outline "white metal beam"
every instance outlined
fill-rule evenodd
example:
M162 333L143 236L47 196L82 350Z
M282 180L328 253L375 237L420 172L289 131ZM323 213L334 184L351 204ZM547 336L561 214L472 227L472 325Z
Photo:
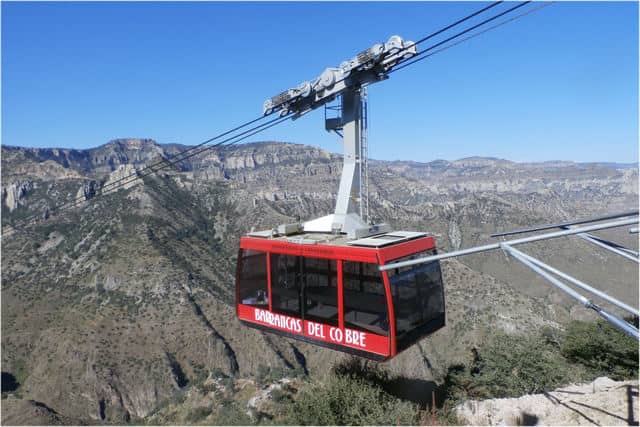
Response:
M514 258L544 278L554 286L580 302L586 307L595 311L602 317L631 337L640 340L640 334L638 330L630 324L623 320L605 311L588 299L563 283L542 268L541 264L548 268L553 268L543 263L539 260L535 263L528 259L528 256L519 251L507 244L502 243L501 248Z
M523 252L517 251L520 256L526 259L532 263L556 275L582 289L592 294L597 296L610 303L636 316L640 316L640 312L636 309L597 289L547 264ZM516 249L511 248L514 252Z
M594 225L565 230L506 241L504 243L512 246L527 243L572 235L605 229L638 224L638 218L615 221ZM378 268L382 271L408 266L431 262L444 259L499 249L501 244L499 243L485 245L474 247L442 254L405 261L387 264Z
M492 234L490 237L502 237L512 235L546 230L556 228L567 228L570 226L580 225L588 223L598 222L606 220L611 220L631 216L636 216L640 213L637 209L636 211L632 211L591 218L544 225L529 227L521 229L497 233Z
M640 264L640 260L636 252L626 248L622 247L617 247L612 244L587 233L580 233L576 235L576 236L609 251L633 261Z

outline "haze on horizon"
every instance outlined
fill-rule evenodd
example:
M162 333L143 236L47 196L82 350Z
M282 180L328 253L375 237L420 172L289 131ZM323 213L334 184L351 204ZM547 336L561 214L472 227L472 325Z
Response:
M193 145L260 115L263 100L316 75L395 33L414 40L482 7L485 3L455 2L369 3L71 3L2 2L2 145L88 149L113 139L129 137L152 138L158 142ZM632 163L638 160L638 3L567 3L559 2L392 75L389 80L370 87L370 157L382 160L452 160L475 156L500 158L521 162L559 160ZM324 129L321 108L296 122L286 122L251 139L286 141L322 147L330 152L341 152L341 146Z

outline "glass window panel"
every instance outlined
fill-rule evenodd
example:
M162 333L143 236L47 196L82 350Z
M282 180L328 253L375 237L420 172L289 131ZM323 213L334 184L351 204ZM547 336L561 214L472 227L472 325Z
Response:
M396 326L396 334L398 338L414 329L415 329L444 314L444 295L439 262L434 262L427 264L421 264L388 271L394 303ZM436 251L428 251L394 261L403 261L433 255Z
M275 312L290 315L297 317L301 317L301 295L300 297L302 273L300 257L280 254L271 254L270 267L271 267L272 303L272 310Z
M345 261L343 265L344 309L345 326L349 328L371 332L382 335L388 335L388 311L382 275L376 264L351 262Z
M304 281L305 307L305 319L336 326L338 325L337 281L337 264L335 260L331 260L311 258L303 258Z
M268 292L267 273L266 254L260 251L246 250L241 250L239 268L239 289L240 303L255 306L268 306Z

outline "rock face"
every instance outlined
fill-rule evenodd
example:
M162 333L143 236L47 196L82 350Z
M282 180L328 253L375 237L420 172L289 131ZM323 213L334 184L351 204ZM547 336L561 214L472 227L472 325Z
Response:
M61 415L41 402L30 400L23 400L14 398L10 396L2 401L3 411L3 415L2 420L4 425L65 425L78 424L78 420L71 419Z
M96 181L92 180L84 184L80 187L76 196L76 200L88 200L94 196L95 196L98 186Z
M129 164L124 164L118 166L113 172L109 173L108 177L106 181L103 186L110 191L114 189L116 186L128 189L140 183L140 180L135 179L136 175L136 169L133 165Z
M481 401L468 401L455 408L459 418L469 425L636 425L640 419L640 403L638 399L638 381L614 381L605 377L601 377L588 384L572 385L542 394L528 395L517 398L501 399L492 399Z
M215 371L239 378L251 377L261 368L298 368L315 376L324 375L343 354L245 328L234 318L234 275L239 237L247 231L321 216L333 211L341 168L341 156L303 145L268 142L216 148L130 183L111 194L102 193L114 183L186 148L142 139L125 139L88 150L44 149L2 147L3 225L19 223L22 218L50 213L50 217L2 239L2 367L20 381L20 409L32 400L82 423L123 423L132 418L147 416L160 404ZM503 160L475 158L452 162L371 162L371 215L375 221L387 220L394 228L432 232L443 250L488 242L492 231L632 209L638 206L638 168L567 163L521 164ZM390 361L387 368L394 373L425 380L440 379L449 364L462 361L495 330L534 330L544 326L559 328L569 318L588 315L500 253L443 263L447 306L447 326ZM606 290L631 305L638 299L638 272L632 264L602 252L579 239L528 246L527 252ZM637 248L637 242L624 231L603 236ZM61 213L52 207L78 199L87 201Z
M29 180L22 181L17 181L10 184L2 187L2 196L5 204L8 208L10 212L14 211L18 207L20 202L27 194L27 192L33 189L33 183Z
M150 139L127 138L113 140L101 146L92 149L82 150L55 148L37 148L3 147L3 153L17 150L21 152L26 159L40 163L50 161L58 164L65 168L83 172L99 171L105 173L113 170L122 164L142 164L156 158L180 151L183 147L176 145L161 146Z

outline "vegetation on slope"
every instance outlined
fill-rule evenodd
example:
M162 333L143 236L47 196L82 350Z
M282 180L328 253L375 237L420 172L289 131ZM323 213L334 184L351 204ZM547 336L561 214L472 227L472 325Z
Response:
M561 350L563 356L569 361L584 366L590 377L605 375L613 379L618 380L638 377L638 347L636 342L631 338L623 334L611 324L601 319L594 323L577 321L570 323ZM637 316L633 321L637 328L638 324Z
M231 381L228 377L216 380L232 393L207 395L207 391L215 388L210 385L201 387L191 400L195 402L206 401L208 406L192 407L181 410L179 405L164 413L161 409L148 423L218 423L223 419L226 424L331 425L435 425L458 424L453 409L460 400L511 397L543 392L572 383L588 382L600 376L609 376L617 380L638 378L638 348L636 342L602 320L572 322L565 332L549 329L533 335L510 335L502 333L494 336L484 347L474 350L472 359L467 365L452 365L440 385L428 396L408 396L401 391L413 379L389 375L382 364L378 364L353 357L336 365L323 381L312 381L297 370L276 370L262 369L248 388L244 380ZM247 404L251 397L260 394L267 397L258 407ZM276 378L282 375L289 379Z
M33 215L50 219L3 240L2 367L19 385L3 403L3 423L10 410L21 416L23 402L36 401L81 423L115 423L147 417L164 400L172 401L208 378L217 367L239 383L255 374L262 363L271 367L257 373L266 387L294 369L309 371L314 380L341 357L336 352L276 338L242 327L233 315L233 283L238 237L255 225L257 230L332 211L341 165L340 158L313 148L284 144L250 144L180 163L182 167L147 176L140 184L85 203L61 214L51 207L97 192L106 184L133 171L120 166L151 164L175 148L134 140L117 142L81 154L63 150L2 149L2 220L5 225ZM637 204L637 170L630 175L611 168L526 166L489 161L480 166L474 162L419 164L372 162L372 215L400 229L421 229L442 236L437 243L444 249L471 246L494 230L518 228L545 220L556 221L588 211L595 215ZM499 253L494 264L490 254L478 264L472 256L465 261L478 272L455 261L442 263L447 279L448 327L404 353L394 363L394 372L407 376L378 385L397 400L422 405L432 399L407 387L403 396L390 386L395 382L431 383L426 378L442 381L452 360L457 362L500 329L534 331L543 325L563 325L570 305L561 304L542 286L534 286ZM636 301L637 270L616 263L615 275L590 260L596 249L574 247L581 242L556 242L539 249L532 245L532 256L553 257L577 268L595 283L606 282L606 290L628 301ZM178 423L214 423L225 414L247 413L247 402L227 405L207 397L205 409L198 409ZM253 422L281 419L298 394L284 391L272 418L254 417ZM530 298L529 289L541 289L544 298ZM603 359L593 368L600 371L611 364ZM313 384L301 381L300 393ZM597 255L603 266L608 257ZM478 353L487 360L484 346Z
M472 363L467 366L457 365L450 367L444 385L448 397L455 400L470 398L476 399L510 397L543 392L569 383L590 381L600 376L607 376L617 380L637 378L638 372L638 347L636 342L602 319L594 322L572 321L564 334L549 328L534 336L524 336L497 334L487 346L475 353Z
M296 425L415 425L418 419L418 407L411 402L404 401L386 391L385 387L389 382L389 378L385 371L374 365L363 364L356 359L352 359L346 363L337 366L332 374L323 382L310 384L300 392L286 410L282 423Z

